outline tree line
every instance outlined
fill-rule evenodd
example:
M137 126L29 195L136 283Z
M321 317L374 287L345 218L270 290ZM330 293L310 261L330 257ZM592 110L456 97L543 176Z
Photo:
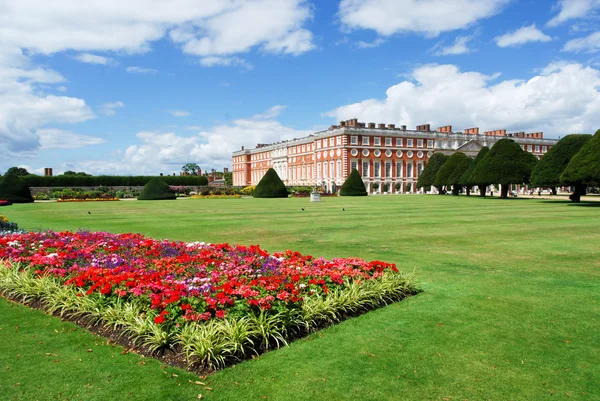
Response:
M581 195L585 195L588 186L600 186L600 129L595 135L583 134L568 135L563 138L546 153L539 162L536 157L523 149L512 139L502 138L490 149L484 146L473 160L460 151L449 156L439 153L433 154L418 180L417 188L434 186L440 194L445 193L445 189L451 189L453 195L457 195L465 189L468 196L475 185L479 188L480 196L485 196L486 188L492 184L501 184L501 198L507 198L510 184L529 184L535 187L548 187L556 194L556 186L571 186L574 190L569 199L579 203Z

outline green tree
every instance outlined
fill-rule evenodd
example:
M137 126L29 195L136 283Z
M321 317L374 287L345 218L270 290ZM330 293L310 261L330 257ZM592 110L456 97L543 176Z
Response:
M13 174L8 174L0 179L0 199L9 201L13 203L29 203L34 202L29 186L26 184L20 176Z
M494 183L501 184L501 198L508 198L508 193L509 185L525 183L529 182L531 173L537 161L536 157L530 153L523 150L513 139L504 138L499 140L485 156L474 170L472 178L475 182Z
M359 172L354 168L348 177L343 184L340 191L340 196L367 196L368 194Z
M531 179L532 185L536 187L551 187L554 195L556 192L556 186L561 183L561 175L571 160L580 150L592 137L592 135L586 134L577 134L573 135L568 135L561 139L558 143L551 147L548 151L538 163L532 172ZM562 182L569 185L577 186L582 184L578 182Z
M469 189L474 186L478 186L480 191L480 196L484 197L485 195L486 187L492 183L476 182L470 179L474 171L481 161L490 150L487 146L484 146L479 152L475 159L471 163L469 167L463 174L460 178L459 183Z
M167 183L159 177L155 177L146 184L138 197L138 200L169 200L176 199L176 194L172 191Z
M452 154L440 168L437 173L433 185L436 187L441 187L446 186L448 189L452 184L449 183L449 178L461 162L468 158L465 154L460 152L455 152L457 153ZM462 186L456 185L452 190L452 195L458 195Z
M454 170L448 178L447 183L448 186L452 186L453 190L452 191L453 195L458 195L464 186L466 189L467 195L470 195L470 186L466 186L461 184L460 180L462 176L468 169L473 161L474 160L465 155L465 157L460 157L460 161Z
M266 173L256 186L253 196L256 198L287 198L288 194L287 190L284 184L276 172L273 168L269 168Z
M423 170L417 182L417 188L433 186L438 171L444 164L449 157L445 155L440 153L435 153L429 160L426 166ZM442 187L436 187L441 195L442 193Z
M232 176L232 172L226 172L228 173L224 173L223 178L224 176L225 184L225 185L232 186L233 184Z
M24 176L30 175L30 174L25 168L17 167L11 167L6 171L5 175L9 175Z
M580 195L585 195L585 185L596 185L600 184L600 130L598 130L592 138L588 140L572 158L563 172L561 176L561 181L568 183L576 183L575 187L575 191L570 197L573 202L580 202Z
M188 175L198 175L198 170L201 168L195 163L186 163L181 169L183 173L187 174Z

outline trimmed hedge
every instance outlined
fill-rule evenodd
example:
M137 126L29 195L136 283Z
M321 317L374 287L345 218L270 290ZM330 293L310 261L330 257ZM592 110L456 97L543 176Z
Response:
M70 175L46 176L29 175L21 177L29 187L90 187L105 186L109 187L114 186L144 186L156 176L74 176ZM204 176L162 176L161 179L165 182L170 185L204 186L208 185L208 179Z
M346 180L342 186L340 192L340 196L368 196L365 186L359 173L357 169L353 169L351 173Z
M287 198L288 194L287 190L284 184L274 169L270 168L259 182L256 187L253 194L254 198Z
M137 200L169 200L176 199L176 195L174 191L172 191L167 183L159 177L155 177L149 182L144 186L142 193L138 196Z
M11 174L9 174L0 179L0 199L9 201L13 203L29 203L34 202L29 186L23 181L21 177Z

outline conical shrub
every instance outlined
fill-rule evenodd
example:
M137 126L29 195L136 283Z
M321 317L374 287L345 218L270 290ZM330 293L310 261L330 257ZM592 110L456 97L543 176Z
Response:
M34 202L29 186L18 176L13 174L8 174L3 177L0 177L0 200L6 200L15 203L29 203Z
M365 186L359 173L356 169L353 169L351 173L346 180L342 186L340 192L340 196L368 196Z
M256 198L287 198L288 194L287 190L284 184L274 169L270 168L259 182L255 188L253 196Z
M138 200L167 200L176 199L175 193L170 189L168 184L165 181L158 177L155 177L145 185L143 190L139 196L138 195Z

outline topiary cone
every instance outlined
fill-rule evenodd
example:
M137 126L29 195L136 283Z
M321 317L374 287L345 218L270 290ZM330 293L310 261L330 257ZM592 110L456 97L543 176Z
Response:
M9 201L13 203L29 203L34 202L30 189L26 183L18 176L13 174L6 174L0 181L0 199Z
M366 196L368 195L361 177L357 169L353 169L351 173L346 180L342 186L340 192L340 196Z
M175 193L170 189L168 184L165 181L158 177L156 177L151 180L145 185L143 190L137 199L140 200L167 200L176 199Z
M254 191L253 196L256 198L288 198L288 193L284 183L282 181L274 169L270 168L263 177L257 185Z

